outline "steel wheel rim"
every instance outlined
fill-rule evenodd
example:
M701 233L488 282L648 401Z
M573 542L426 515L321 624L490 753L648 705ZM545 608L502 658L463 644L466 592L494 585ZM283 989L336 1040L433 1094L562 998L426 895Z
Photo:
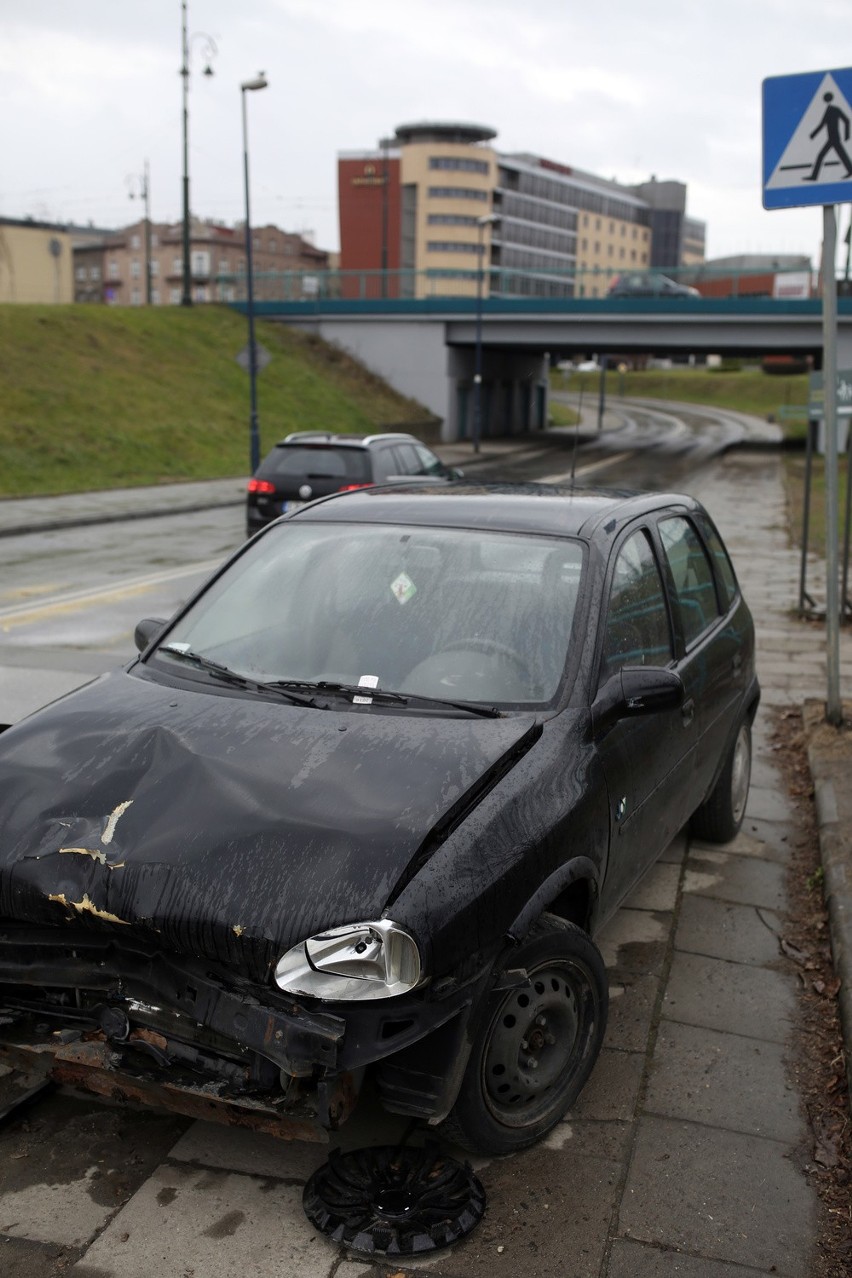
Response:
M732 763L731 782L731 806L734 822L738 824L741 820L744 814L750 783L750 736L748 726L744 724L740 727L735 744Z
M508 993L493 1019L482 1067L483 1094L490 1113L505 1126L525 1128L550 1113L559 1097L566 1094L585 1059L595 1022L595 1002L590 983L583 969L571 962L553 960L530 973L530 984Z

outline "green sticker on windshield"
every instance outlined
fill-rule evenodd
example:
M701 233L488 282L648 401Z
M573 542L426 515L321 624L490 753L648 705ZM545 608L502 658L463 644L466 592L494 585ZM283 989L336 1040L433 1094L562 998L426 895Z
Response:
M401 605L405 604L413 597L416 592L416 587L412 581L405 572L401 572L391 584L390 588L394 596Z

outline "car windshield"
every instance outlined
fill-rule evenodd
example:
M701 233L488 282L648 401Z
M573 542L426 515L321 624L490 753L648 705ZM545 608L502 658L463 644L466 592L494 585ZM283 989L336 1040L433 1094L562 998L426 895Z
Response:
M169 662L168 647L180 646L258 681L321 681L377 687L409 694L495 705L544 704L554 699L565 668L584 557L582 544L567 539L495 532L374 525L291 524L274 528L236 560L169 632L157 656Z

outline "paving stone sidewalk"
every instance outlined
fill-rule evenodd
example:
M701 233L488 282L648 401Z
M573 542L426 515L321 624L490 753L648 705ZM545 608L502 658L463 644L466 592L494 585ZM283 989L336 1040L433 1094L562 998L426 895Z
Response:
M785 870L796 821L771 749L772 709L825 701L825 629L795 620L799 555L788 547L780 460L772 454L733 453L701 474L691 489L709 506L728 544L756 619L763 702L755 727L753 784L742 834L725 848L677 838L599 939L611 978L611 1017L602 1057L576 1108L545 1142L522 1156L474 1162L489 1198L486 1218L465 1242L426 1261L378 1266L387 1274L428 1272L442 1278L493 1278L494 1274L571 1278L810 1278L817 1233L817 1202L803 1169L810 1153L806 1124L788 1066L796 974L778 946L786 905ZM184 1278L366 1278L378 1269L366 1259L342 1254L310 1228L301 1212L301 1185L327 1151L198 1123L182 1123L178 1140L152 1115L122 1127L111 1110L87 1103L70 1114L92 1151L73 1174L51 1162L49 1145L22 1144L7 1162L0 1132L0 1266L16 1278L43 1278L58 1253L78 1278L148 1278L155 1273ZM402 1128L368 1103L342 1135L346 1147L389 1142ZM842 628L842 684L848 696L852 677L852 632ZM826 800L821 824L834 815ZM136 1148L149 1129L148 1151Z

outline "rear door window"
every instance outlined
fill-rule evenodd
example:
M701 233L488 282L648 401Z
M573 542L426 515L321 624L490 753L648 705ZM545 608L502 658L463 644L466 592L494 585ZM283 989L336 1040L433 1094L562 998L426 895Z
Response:
M660 520L659 529L664 551L672 575L687 648L719 618L720 610L711 563L697 532L689 520L681 516Z

